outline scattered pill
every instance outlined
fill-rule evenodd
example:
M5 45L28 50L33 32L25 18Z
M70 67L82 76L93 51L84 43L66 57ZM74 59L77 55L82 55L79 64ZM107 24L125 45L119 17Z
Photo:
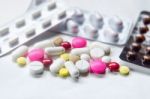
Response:
M75 21L71 20L68 20L66 24L68 32L73 33L78 33L79 29L78 31L78 25Z
M86 39L85 39L81 37L74 37L72 40L72 44L73 48L81 48L86 47L87 42Z
M67 50L71 49L71 44L69 42L65 41L61 43L61 46L65 48L65 50Z
M69 76L69 72L68 69L64 68L61 68L59 71L59 76L61 77L65 77Z
M45 41L41 41L35 44L35 46L34 44L32 48L35 48L33 49L38 48L43 48L50 47L54 47L54 43L50 40L43 40Z
M103 57L105 54L104 50L101 48L94 48L90 50L90 55L93 59L97 59Z
M121 75L128 75L130 71L130 69L126 66L120 66L119 71Z
M26 58L24 57L19 57L17 60L17 64L21 66L27 65L26 64Z
M84 60L89 61L91 57L87 54L81 54L80 57L81 60Z
M77 68L72 61L67 61L66 63L65 61L65 66L68 70L71 77L74 78L78 78L79 76L79 72Z
M55 46L60 46L61 44L62 42L63 44L63 40L59 35L57 38L56 36L53 40Z
M87 73L89 69L90 64L89 63L88 61L84 60L80 60L78 61L77 61L75 65L78 69L80 73Z
M53 62L52 58L46 58L42 60L42 62L44 66L45 69L49 69L50 66Z
M69 59L69 54L67 53L63 53L65 54L61 54L60 57L61 58L65 60L66 61L70 60Z
M44 58L44 50L42 49L34 49L29 52L28 53L28 57L30 61L41 61L41 63Z
M42 75L44 71L44 67L42 63L38 61L35 61L28 64L30 74L35 77L41 76Z
M118 72L119 70L120 65L118 63L114 62L110 62L108 65L109 70L112 72Z
M80 57L79 56L70 54L69 57L69 61L73 61L71 62L76 63L79 59L80 61Z
M71 50L71 54L75 55L79 55L80 56L82 54L89 54L90 51L88 47L84 47L86 48L75 48Z
M23 45L24 46L21 46L12 53L12 59L15 63L17 59L17 58L21 57L28 51L28 47Z
M65 51L64 47L47 47L46 49L45 47L45 52L46 54L51 56L55 55L59 55L65 52Z
M55 60L54 61L49 68L49 69L53 74L57 74L62 67L63 67L65 62L64 59L59 58Z
M107 64L111 62L111 57L109 56L103 56L101 60L105 63Z

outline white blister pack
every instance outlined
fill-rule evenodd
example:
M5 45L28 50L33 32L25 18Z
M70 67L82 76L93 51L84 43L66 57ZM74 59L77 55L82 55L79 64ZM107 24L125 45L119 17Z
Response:
M74 13L72 17L73 18L68 19L64 25L60 25L60 26L55 28L54 31L57 30L61 30L55 32L60 32L66 34L74 36L78 36L86 38L91 40L95 40L115 45L124 45L128 39L132 29L132 21L130 20L121 18L117 16L110 16L102 15L101 13L97 12L89 12L76 8L72 8L72 10Z
M10 23L0 27L0 56L2 56L6 54L14 49L27 42L41 34L44 33L55 26L56 26L61 23L62 23L66 20L71 17L71 16L68 11L68 9L64 3L60 0L53 0L55 1L49 0L33 0L33 1L28 10L25 14Z

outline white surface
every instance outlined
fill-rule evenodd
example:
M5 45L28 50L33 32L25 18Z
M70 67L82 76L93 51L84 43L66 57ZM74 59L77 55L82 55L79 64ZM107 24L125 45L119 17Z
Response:
M0 68L1 66L0 73L0 99L84 99L82 98L89 99L150 99L149 89L150 87L150 75L143 74L136 72L132 71L130 75L127 77L120 76L119 74L117 75L109 73L105 76L101 78L102 77L98 77L91 75L90 75L86 77L80 77L79 81L78 82L74 82L70 79L72 78L62 79L58 77L53 77L49 72L45 72L42 78L34 78L30 76L27 70L27 68L20 68L15 64L11 61L11 59L10 55L8 55L0 59ZM73 6L77 6L88 10L94 10L99 9L102 13L109 14L109 13L113 14L122 15L123 17L127 17L133 19L134 21L141 9L149 9L150 11L150 5L149 7L150 1L148 0L65 0L63 1L67 1L68 4ZM6 18L0 17L0 21L4 22L8 20L4 20L9 18L9 14L7 10L8 10L12 13L10 18L13 17L13 14L19 15L20 11L17 10L20 9L25 9L21 7L26 3L20 1L24 1L28 2L30 0L1 0L0 5L3 5L3 7L8 6L7 9L2 10L2 8L1 7L0 13L7 16ZM112 47L113 50L111 56L113 56L113 60L119 60L118 56L121 52L121 48L117 47ZM10 7L11 3L12 4L18 5L16 6ZM68 36L64 36L64 38L69 38ZM14 13L13 11L9 10L14 10ZM6 4L9 3L8 5Z

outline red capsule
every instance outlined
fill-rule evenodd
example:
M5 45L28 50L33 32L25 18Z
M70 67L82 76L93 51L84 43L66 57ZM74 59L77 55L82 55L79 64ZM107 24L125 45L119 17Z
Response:
M42 62L46 70L47 69L48 69L51 64L52 64L53 60L50 58L45 58Z
M65 41L61 43L61 46L65 48L65 50L68 50L72 47L71 46L70 42Z
M110 62L108 65L109 70L112 72L118 72L120 65L118 63L114 62Z

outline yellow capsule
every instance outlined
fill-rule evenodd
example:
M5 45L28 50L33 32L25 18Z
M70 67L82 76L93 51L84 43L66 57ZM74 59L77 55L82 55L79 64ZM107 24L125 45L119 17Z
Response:
M128 75L130 71L130 69L126 66L121 66L119 69L120 74L123 75Z
M69 54L67 53L63 53L65 54L61 54L60 57L61 58L65 60L66 61L70 60L69 59Z
M68 69L64 68L61 68L59 71L59 76L61 77L65 77L69 76L69 72Z
M26 64L26 58L24 57L19 57L17 60L17 64L21 66L27 65Z

